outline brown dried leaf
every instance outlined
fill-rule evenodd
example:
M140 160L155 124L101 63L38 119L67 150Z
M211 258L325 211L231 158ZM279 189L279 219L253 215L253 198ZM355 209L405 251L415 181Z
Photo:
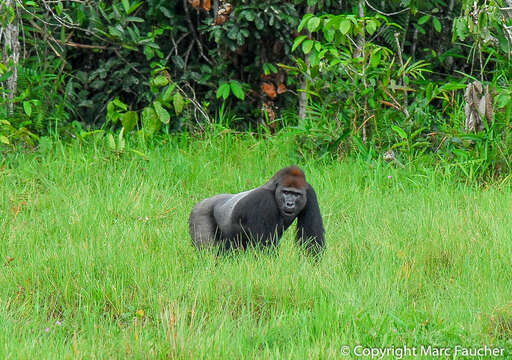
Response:
M215 18L214 25L222 25L228 20L228 16L224 15L219 15Z
M276 90L274 84L268 83L269 82L264 82L261 86L262 89L264 93L268 96L273 99L276 98L277 95Z
M188 1L192 6L193 7L197 9L200 8L201 4L201 0L188 0Z
M233 6L229 3L225 3L220 7L218 11L218 15L230 15L233 10Z

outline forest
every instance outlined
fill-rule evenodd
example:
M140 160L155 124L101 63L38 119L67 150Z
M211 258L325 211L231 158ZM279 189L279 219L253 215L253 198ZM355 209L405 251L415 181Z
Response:
M35 1L5 0L1 8L0 119L0 137L4 153L46 144L56 139L88 141L87 137L101 136L116 150L115 138L122 132L123 141L149 143L170 134L200 135L220 128L269 135L286 132L295 139L299 156L339 158L350 155L376 160L383 159L405 165L434 166L472 181L502 176L510 170L509 132L512 104L510 81L511 67L510 56L512 5L509 1L333 1L329 0L259 1L184 0L180 1Z
M110 0L0 0L0 266L0 359L307 359L512 358L512 225L508 218L512 208L512 0ZM296 164L305 172L298 192L314 189L318 233L323 252L313 258L301 250L294 235L309 221L300 218L273 249L250 248L225 254L196 249L188 218L196 203L218 194L241 194L264 185L278 170Z

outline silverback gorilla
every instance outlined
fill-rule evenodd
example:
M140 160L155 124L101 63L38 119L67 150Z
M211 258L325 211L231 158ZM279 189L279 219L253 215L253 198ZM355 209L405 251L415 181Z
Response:
M203 200L196 204L190 215L189 222L189 229L193 244L198 248L206 248L216 246L223 250L245 248L249 245L263 247L277 245L284 231L298 218L296 239L298 244L305 247L311 254L318 254L324 247L324 228L316 194L312 186L306 182L303 170L296 166L290 166L280 170L265 184L257 188L237 194L220 194Z

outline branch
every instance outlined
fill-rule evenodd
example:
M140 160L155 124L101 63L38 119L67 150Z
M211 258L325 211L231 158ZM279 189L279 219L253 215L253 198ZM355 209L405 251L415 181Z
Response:
M66 41L68 42L64 42L58 41L61 43L67 46L78 48L91 49L97 49L106 50L110 48L106 46L97 45L93 45L83 44L72 42Z
M199 102L194 98L189 97L183 89L176 83L175 83L178 90L183 96L193 104L195 109L200 112L203 116L209 123L213 123L213 121L207 112ZM193 89L190 85L190 84L186 83L187 86L191 89L192 89L192 93L194 93Z
M390 13L386 13L379 10L372 6L368 1L369 0L365 0L365 4L370 8L376 12L382 15L386 16L390 16L397 15L410 10L410 8L409 7L396 12Z
M213 66L212 62L206 57L203 50L203 46L198 36L194 26L190 18L190 15L188 7L187 0L183 0L183 5L186 15L188 26L198 47L199 52L202 58L209 64Z
M40 22L48 26L55 27L63 26L63 27L71 29L75 29L81 31L94 37L102 41L106 40L102 38L93 31L77 26L75 24L67 22L56 15L54 13L51 9L48 4L52 2L47 0L42 0L44 5L45 9L52 14L53 18L58 22L56 23L51 23L45 20L41 17L36 14L37 13L32 12L26 8L21 0L15 0L18 6L24 11L29 14ZM79 3L79 0L67 0Z

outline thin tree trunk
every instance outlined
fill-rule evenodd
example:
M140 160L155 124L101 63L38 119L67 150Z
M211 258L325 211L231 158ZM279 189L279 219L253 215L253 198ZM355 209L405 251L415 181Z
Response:
M8 16L4 23L0 26L0 44L3 40L3 51L2 62L7 65L12 73L7 82L9 110L12 115L13 110L13 99L16 93L17 88L18 70L18 65L20 52L19 33L17 10L16 15L11 22ZM16 10L16 4L15 0L4 0L2 5L0 3L0 13L8 7L14 8ZM5 92L3 95L5 100Z
M308 86L308 79L304 75L301 84L301 89L304 89L299 94L298 114L299 118L299 122L303 122L306 117L307 103L307 95L306 90ZM315 10L315 5L306 7L306 13L313 13ZM305 62L308 67L310 63L309 57L310 58L309 54L305 54ZM308 37L311 38L311 34L308 30Z
M366 59L365 46L366 42L364 29L361 34L357 38L357 48L355 52L355 57L360 57L360 56L364 59L363 64L362 79L365 91L368 87L366 75L366 69L365 65ZM367 131L367 119L369 115L368 112L368 99L366 94L363 100L363 108L362 131L362 140L365 144L368 136ZM360 18L364 18L365 14L364 0L359 0L358 9L358 15Z
M304 90L299 92L299 102L298 106L299 108L298 110L299 122L303 122L304 121L306 117L307 101L307 94L305 90L306 90L308 85L308 81L306 77L304 75L301 84L301 89L303 89ZM305 58L305 61L306 65L309 65L309 54L307 54Z
M450 0L448 8L448 14L451 15L451 12L452 14L454 8L455 0Z
M418 36L418 30L416 27L413 33L413 37L411 49L411 56L414 60L415 58L415 54L417 46Z
M400 85L404 88L403 92L404 96L402 108L402 110L406 118L407 118L411 117L408 111L408 94L406 88L405 90L406 84L406 77L405 72L402 76L402 79ZM402 47L399 41L400 34L396 31L394 35L395 39L397 48L398 56L401 67L404 67L404 64L402 54L402 52L403 44Z

